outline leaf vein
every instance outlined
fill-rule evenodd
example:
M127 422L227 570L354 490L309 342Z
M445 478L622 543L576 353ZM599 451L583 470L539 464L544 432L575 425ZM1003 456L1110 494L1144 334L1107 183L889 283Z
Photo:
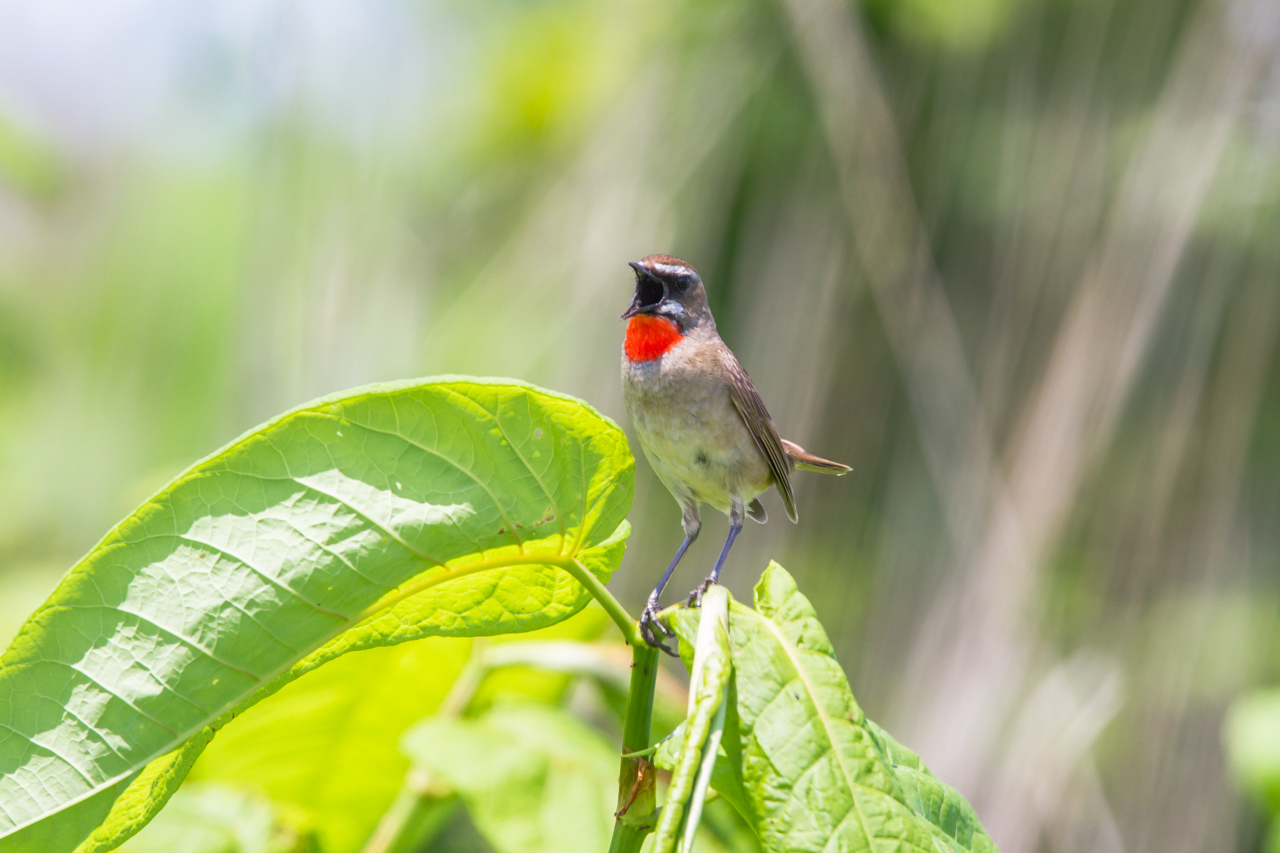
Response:
M87 784L93 787L95 783L78 766L52 747L35 741L32 737L18 730L12 726L6 723L0 722L0 726L13 732L37 748L47 751L51 755L64 763L77 773Z
M153 722L175 737L178 735L176 731L152 715L144 711L127 698L114 690L92 675L75 665L62 661L49 661L53 663L62 665L81 675L106 693L120 700L141 716ZM155 676L152 670L143 668L165 689L202 712L208 714L207 710L182 696Z
M300 536L313 544L318 548L346 565L353 573L375 585L390 590L397 586L379 581L359 570L346 556L330 548L325 544L310 536L302 529L289 522L290 527ZM415 553L414 556L422 556Z
M98 737L105 746L119 758L127 762L129 760L113 746L105 734L70 708L67 704L63 703L62 710L71 716L82 726L90 732ZM50 697L42 697L53 701L57 701Z
M491 412L476 401L446 386L442 386L445 391L462 400L473 405L490 418L498 428L500 433L514 454L529 472L550 502L559 524L561 539L561 552L563 553L564 542L566 534L564 516L559 506L558 502L527 460L516 446L515 442L511 439L496 413ZM525 399L526 409L529 413L532 423L532 413L529 409L529 399L526 394Z
M524 544L516 529L495 495L475 474L461 464L438 451L413 441L402 434L380 429L336 415L318 412L311 412L307 414L339 421L367 431L397 438L406 444L442 460L470 478L486 493L505 522L507 531L513 538L522 551Z
M290 594L300 601L318 612L338 619L344 622L348 622L349 618L339 613L326 609L311 600L279 579L274 577L251 563L247 560L209 542L195 538L185 534L152 534L146 538L174 538L222 555L247 568L273 585Z
M771 617L761 620L768 630L772 633L790 662L806 692L821 724L829 745L835 750L836 762L848 788L856 810L863 834L870 847L873 838L868 821L853 791L856 784L838 749L835 749L836 741L827 717L817 700L817 690L808 680L802 666L797 649L793 648Z
M313 492L329 499L346 508L395 541L416 557L444 568L447 564L413 547L399 535L352 504L337 496L323 490L310 483L305 482L291 475L285 479Z
M45 609L50 611L64 609L106 610L118 612L138 619L160 630L221 665L241 673L255 681L261 681L260 677L245 669L229 662L204 647L196 641L140 613L119 606L102 603L97 605L85 604L48 604ZM59 663L70 666L67 662L51 660L47 662Z

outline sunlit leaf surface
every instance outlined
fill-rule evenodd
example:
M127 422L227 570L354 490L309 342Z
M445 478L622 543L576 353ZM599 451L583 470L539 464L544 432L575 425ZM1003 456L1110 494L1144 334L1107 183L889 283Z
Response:
M621 430L577 400L513 382L446 377L438 380L370 387L318 401L266 424L189 470L118 526L71 571L0 659L0 774L0 849L69 850L102 820L115 797L149 763L298 676L345 652L433 635L472 636L534 630L569 617L590 601L588 592L564 570L576 558L604 580L620 561L634 465Z
M780 566L772 562L755 588L755 611L732 601L729 617L735 704L726 723L724 739L712 783L752 823L766 852L912 850L993 853L996 849L967 803L955 791L933 777L916 756L887 736L863 715L808 599L799 593L792 577ZM700 612L680 607L666 611L686 653L696 636ZM675 748L658 752L659 764L670 763Z

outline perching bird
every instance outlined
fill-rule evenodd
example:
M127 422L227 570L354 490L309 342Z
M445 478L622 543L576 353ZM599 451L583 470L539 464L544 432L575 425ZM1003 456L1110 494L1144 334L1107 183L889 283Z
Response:
M630 264L636 275L635 296L622 318L628 322L622 357L622 382L625 405L646 456L660 479L680 504L685 539L647 601L641 620L641 632L649 644L666 649L653 632L653 625L669 636L671 632L657 620L659 597L670 576L701 529L699 506L704 502L729 515L730 531L710 576L690 593L690 602L699 601L708 586L716 583L729 551L747 516L762 524L768 517L757 496L775 484L791 521L798 520L790 478L793 468L840 475L852 470L847 466L817 457L779 435L752 381L718 334L700 277L690 264L668 255L654 254Z

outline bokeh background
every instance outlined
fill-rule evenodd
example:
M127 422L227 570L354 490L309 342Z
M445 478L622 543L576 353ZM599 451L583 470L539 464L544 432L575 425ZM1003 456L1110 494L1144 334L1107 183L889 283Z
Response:
M0 643L105 530L177 471L275 413L325 393L372 381L449 373L514 376L581 396L625 425L616 365L632 278L625 262L654 251L684 256L702 271L722 333L754 378L785 436L854 468L846 478L798 478L799 526L768 496L771 524L746 529L726 574L742 598L770 557L786 564L815 603L864 708L972 800L1003 851L1248 851L1268 846L1267 773L1233 773L1223 725L1239 697L1280 682L1280 12L1275 0L410 0L222 2L8 0L0 27ZM636 610L680 539L677 507L641 461L633 539L613 589ZM712 517L671 589L691 588L714 559L726 522ZM1280 713L1249 730L1280 751ZM1259 753L1233 741L1237 769Z

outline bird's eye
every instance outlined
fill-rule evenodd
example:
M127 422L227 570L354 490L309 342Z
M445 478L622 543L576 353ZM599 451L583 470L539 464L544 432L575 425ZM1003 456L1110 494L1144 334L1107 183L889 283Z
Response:
M691 282L690 278L686 276L681 276L676 283L677 289L682 292L687 290Z

